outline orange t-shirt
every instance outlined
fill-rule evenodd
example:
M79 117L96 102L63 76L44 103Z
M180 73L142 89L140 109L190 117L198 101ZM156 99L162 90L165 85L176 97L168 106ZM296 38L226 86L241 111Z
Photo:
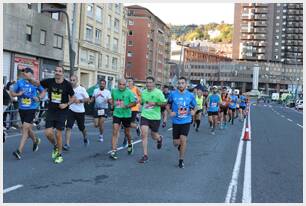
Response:
M139 111L140 109L141 92L140 91L136 86L133 86L133 88L131 90L135 95L137 99L137 103L133 108L132 106L131 111Z

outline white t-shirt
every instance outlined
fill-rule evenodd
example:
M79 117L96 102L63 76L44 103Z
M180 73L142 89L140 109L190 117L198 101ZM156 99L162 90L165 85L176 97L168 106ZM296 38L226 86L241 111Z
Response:
M75 93L74 96L79 100L83 100L85 98L89 98L89 96L85 88L81 86L79 86L73 89ZM80 113L84 113L85 112L84 103L80 103L78 104L74 103L70 105L69 108L71 110L74 112Z
M108 102L107 102L110 98L111 100L111 94L109 90L105 89L102 91L101 92L100 88L96 88L98 89L95 89L93 93L93 97L95 98L95 108L98 109L108 109Z

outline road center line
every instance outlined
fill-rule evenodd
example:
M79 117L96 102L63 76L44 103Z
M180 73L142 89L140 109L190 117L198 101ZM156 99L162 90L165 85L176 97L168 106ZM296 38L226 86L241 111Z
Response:
M292 120L288 118L286 119L291 122L292 122Z
M299 124L297 124L299 127L303 128L303 126Z
M3 194L10 192L19 188L23 187L23 185L18 184L20 185L16 185L3 190Z
M241 161L243 149L243 143L244 145L243 136L245 131L246 119L244 119L244 122L240 140L237 152L237 154L233 170L231 181L228 188L227 194L225 199L225 203L232 203L236 201L236 199L238 180L239 174Z

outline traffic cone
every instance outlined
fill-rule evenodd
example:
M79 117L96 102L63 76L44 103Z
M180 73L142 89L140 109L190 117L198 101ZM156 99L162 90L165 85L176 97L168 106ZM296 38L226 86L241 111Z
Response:
M244 135L243 140L244 141L249 141L250 140L249 137L249 131L248 124L247 122Z

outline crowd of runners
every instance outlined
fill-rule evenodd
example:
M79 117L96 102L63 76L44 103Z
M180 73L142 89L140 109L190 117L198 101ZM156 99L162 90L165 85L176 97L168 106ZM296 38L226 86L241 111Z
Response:
M16 83L10 91L11 97L18 97L18 108L22 126L22 134L19 147L12 153L17 159L21 159L24 146L29 137L33 142L33 152L37 151L41 141L32 129L36 111L41 100L47 96L48 102L45 123L45 134L52 147L51 157L54 163L63 163L63 150L70 150L71 131L75 122L83 137L84 145L88 147L90 139L97 138L99 142L104 142L104 122L108 115L112 113L112 133L110 158L114 160L118 159L117 147L120 130L124 129L124 136L123 147L127 147L128 156L133 153L133 138L131 134L131 129L136 130L136 134L142 138L143 155L139 158L138 163L145 163L149 160L148 151L148 142L149 134L156 143L156 148L161 149L163 145L163 137L159 132L160 125L164 128L167 124L167 119L171 117L173 142L178 151L178 168L184 168L184 159L188 135L192 125L197 133L203 128L199 127L207 115L211 134L215 136L216 128L225 129L234 124L236 118L241 121L247 116L247 110L249 101L247 97L241 94L230 93L226 87L211 86L209 90L199 87L192 90L187 89L187 81L185 77L179 77L177 88L171 90L167 85L161 90L156 87L154 77L146 77L146 87L142 90L135 86L133 78L120 79L116 88L109 91L106 87L105 79L99 82L99 87L95 89L90 98L85 88L80 85L77 75L70 76L70 81L64 80L64 72L62 67L56 67L54 77L40 81L33 79L33 71L30 67L22 69L22 76ZM97 137L89 137L85 125L85 109L84 104L93 103L94 115L94 124L98 131Z

